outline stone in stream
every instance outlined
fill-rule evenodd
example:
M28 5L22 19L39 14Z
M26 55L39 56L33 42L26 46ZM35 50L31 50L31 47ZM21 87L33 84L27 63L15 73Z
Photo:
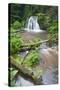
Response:
M42 82L44 85L47 85L48 84L49 85L49 84L57 84L58 83L58 75L54 73L59 72L54 70L54 71L51 71L50 69L48 69L44 73L42 77ZM55 72L54 71L55 71Z
M34 84L34 83L30 81L25 79L22 77L18 75L15 86L33 86Z

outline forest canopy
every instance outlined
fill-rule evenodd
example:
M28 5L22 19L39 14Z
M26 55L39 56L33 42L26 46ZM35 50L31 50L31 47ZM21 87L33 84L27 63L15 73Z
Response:
M42 29L48 29L46 28L50 25L48 24L52 24L50 23L54 21L52 20L56 20L57 22L58 18L58 7L56 6L52 6L40 5L36 5L22 4L10 4L9 7L9 12L10 22L12 25L15 21L19 21L20 22L20 26L26 25L25 24L28 17L29 18L31 16L38 16L38 20L39 24L40 25ZM22 25L22 24L23 24L24 25Z

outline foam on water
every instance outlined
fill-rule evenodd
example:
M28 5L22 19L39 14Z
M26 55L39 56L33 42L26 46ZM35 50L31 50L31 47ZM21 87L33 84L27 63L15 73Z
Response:
M32 16L28 19L28 23L27 21L25 28L23 29L29 32L44 32L44 30L41 30L39 24L38 25L38 20L37 16Z

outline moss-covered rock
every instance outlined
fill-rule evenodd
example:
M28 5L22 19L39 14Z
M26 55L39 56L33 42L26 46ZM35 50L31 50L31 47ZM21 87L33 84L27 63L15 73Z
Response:
M23 59L20 55L16 54L13 54L15 55L11 56L11 59L15 61L17 62L15 63L19 63L21 66L22 61L23 63Z

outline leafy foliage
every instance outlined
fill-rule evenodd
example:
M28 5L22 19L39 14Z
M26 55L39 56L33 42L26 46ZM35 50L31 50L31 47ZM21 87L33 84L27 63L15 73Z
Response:
M10 79L9 77L10 81L10 86L15 86L15 85L16 82L15 77L18 72L19 71L14 68L9 68Z
M15 22L11 24L11 26L12 28L17 30L17 29L21 30L22 27L24 27L24 21L21 21L21 22L17 20Z
M19 21L15 21L12 25L13 28L16 29L22 28L21 27L21 23Z
M19 49L20 51L20 47L22 43L22 40L19 34L15 33L12 33L11 31L10 40L10 54L13 54L18 52ZM14 29L13 30L14 32Z
M38 63L39 59L39 55L38 51L34 50L32 50L27 56L24 61L23 64L24 64L28 66L33 66L33 65Z
M57 44L58 42L58 25L57 21L53 21L48 28L48 35L49 43L54 44L54 43Z
M52 22L49 26L48 29L48 33L53 34L57 33L58 31L58 22L55 20L53 21Z
M48 27L51 21L51 18L45 14L43 13L38 13L36 14L38 17L38 21L40 25L41 29L46 30Z

